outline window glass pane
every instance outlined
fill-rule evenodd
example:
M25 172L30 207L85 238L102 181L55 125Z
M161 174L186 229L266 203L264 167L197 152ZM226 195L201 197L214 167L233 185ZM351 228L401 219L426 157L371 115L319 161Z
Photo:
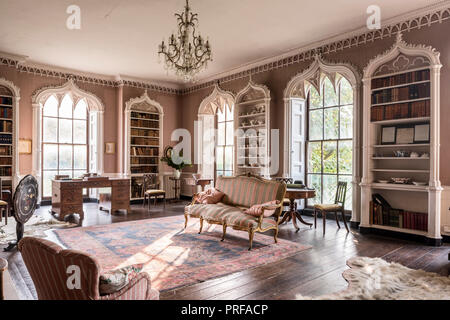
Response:
M223 176L230 177L234 174L233 173L232 171L225 171L223 175Z
M60 145L59 150L59 169L72 169L72 151L73 147L71 146Z
M309 140L322 140L323 138L323 109L319 110L310 111L309 113Z
M225 133L226 123L218 123L218 139L217 144L221 146L224 146L225 144Z
M340 105L354 104L353 103L353 90L349 82L344 78L340 81Z
M350 105L349 106L341 107L340 110L340 138L343 139L348 139L353 137L353 107L354 106Z
M84 120L75 120L73 121L74 129L74 139L73 143L80 144L85 144L87 143L86 136L87 132L86 128L87 122Z
M217 177L223 176L224 174L224 172L222 171L217 171Z
M342 174L352 174L352 141L340 141L339 144L339 173Z
M59 121L55 118L48 118L44 117L43 120L43 142L54 142L54 143L58 142L57 139L57 121Z
M72 120L60 119L59 120L59 143L72 143Z
M322 171L322 149L321 142L309 142L308 145L308 172L311 173L321 173Z
M47 99L46 103L44 104L43 113L44 116L48 116L57 117L58 115L58 100L53 96L51 96L51 97Z
M59 111L59 117L66 118L72 118L73 106L73 102L69 95L67 95L63 98Z
M217 170L219 171L224 170L224 165L223 161L224 157L224 148L222 147L217 147L216 150L216 162Z
M332 173L336 174L337 172L337 142L324 142L323 145L323 173Z
M335 175L324 175L323 178L323 203L328 204L334 204L336 195L337 185L337 176Z
M87 146L74 146L74 169L87 169Z
M224 122L226 120L225 117L225 113L226 111L224 107L223 109L225 110L221 110L219 109L221 108L217 109L217 112L218 122Z
M225 147L225 170L233 170L233 148L232 146L229 146Z
M317 203L322 203L321 196L322 185L321 184L321 175L315 174L308 174L308 182L307 184L309 188L311 188L315 189L316 197L313 199L309 199L308 201L308 205L319 204Z
M333 106L337 106L338 104L338 98L333 86L330 80L326 76L324 83L324 95L325 95L324 99L324 103L325 107Z
M43 171L43 186L42 190L43 194L43 197L51 197L52 195L52 180L55 176L57 173L57 171Z
M317 108L321 108L322 106L322 98L314 87L311 87L309 97L310 95L310 108L312 109Z
M347 182L347 188L345 206L345 210L352 210L352 177L347 175L346 176L340 175L339 177L339 181Z
M234 143L234 123L232 122L226 122L226 144L229 145L233 145Z
M234 109L232 105L230 111L230 106L226 105L225 104L226 112L226 119L227 121L231 121L235 119L234 118L233 109Z
M58 145L54 145L44 144L43 147L43 168L44 170L49 169L57 169L58 167Z
M325 124L325 135L324 139L326 140L337 139L339 138L338 133L339 135L339 108L332 108L328 109L324 109Z
M74 111L74 113L73 117L76 119L86 119L87 117L87 105L85 99L83 99L79 101Z

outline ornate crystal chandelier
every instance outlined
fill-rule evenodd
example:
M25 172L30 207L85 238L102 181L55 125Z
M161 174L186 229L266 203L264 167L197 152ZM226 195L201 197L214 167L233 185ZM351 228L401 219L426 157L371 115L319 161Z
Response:
M186 82L193 81L195 75L199 73L202 69L206 69L208 61L212 61L212 56L211 49L208 39L206 42L200 35L196 35L196 28L198 21L197 14L192 13L187 0L186 1L185 11L180 14L175 14L178 22L178 35L171 34L167 46L163 40L159 47L159 56L163 55L165 59L165 66L167 70L170 69L174 70L177 76L181 78Z

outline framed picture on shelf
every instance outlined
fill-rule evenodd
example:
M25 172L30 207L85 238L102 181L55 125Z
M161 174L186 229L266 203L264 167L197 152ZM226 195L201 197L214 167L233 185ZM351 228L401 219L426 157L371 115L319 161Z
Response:
M396 142L396 126L384 126L382 127L381 138L381 144L384 145L395 144Z
M429 143L430 141L430 124L428 123L425 123L421 124L416 124L414 128L414 143Z
M414 127L398 127L396 131L396 144L410 144L414 143Z
M108 154L114 154L115 152L115 143L111 142L113 143L106 143L105 148L105 153Z

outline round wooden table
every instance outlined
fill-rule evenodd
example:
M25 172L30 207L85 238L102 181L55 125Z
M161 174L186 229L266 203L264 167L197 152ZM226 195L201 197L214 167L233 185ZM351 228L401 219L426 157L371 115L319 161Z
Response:
M295 228L297 233L299 231L299 227L297 225L297 219L302 223L311 227L312 227L313 223L308 223L304 221L300 214L297 210L295 201L297 200L315 198L315 190L311 189L300 189L288 188L286 191L285 198L288 198L290 202L290 210L287 212L285 214L279 225L285 222L289 218L291 219Z

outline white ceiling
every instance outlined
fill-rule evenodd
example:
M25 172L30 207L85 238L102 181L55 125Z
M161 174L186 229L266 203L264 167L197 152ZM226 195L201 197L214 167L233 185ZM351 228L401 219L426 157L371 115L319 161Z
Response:
M0 0L0 51L27 56L32 62L111 76L119 75L165 82L178 82L172 74L167 75L162 64L158 64L157 45L177 29L174 13L183 11L185 0ZM199 76L199 80L240 67L246 64L281 54L295 48L350 31L364 27L368 16L366 10L369 5L376 4L380 6L383 20L440 2L440 0L244 0L190 0L192 11L199 13L199 29L202 35L209 37L212 46L214 62ZM67 7L75 3L80 6L82 21L81 30L71 31L66 28Z

